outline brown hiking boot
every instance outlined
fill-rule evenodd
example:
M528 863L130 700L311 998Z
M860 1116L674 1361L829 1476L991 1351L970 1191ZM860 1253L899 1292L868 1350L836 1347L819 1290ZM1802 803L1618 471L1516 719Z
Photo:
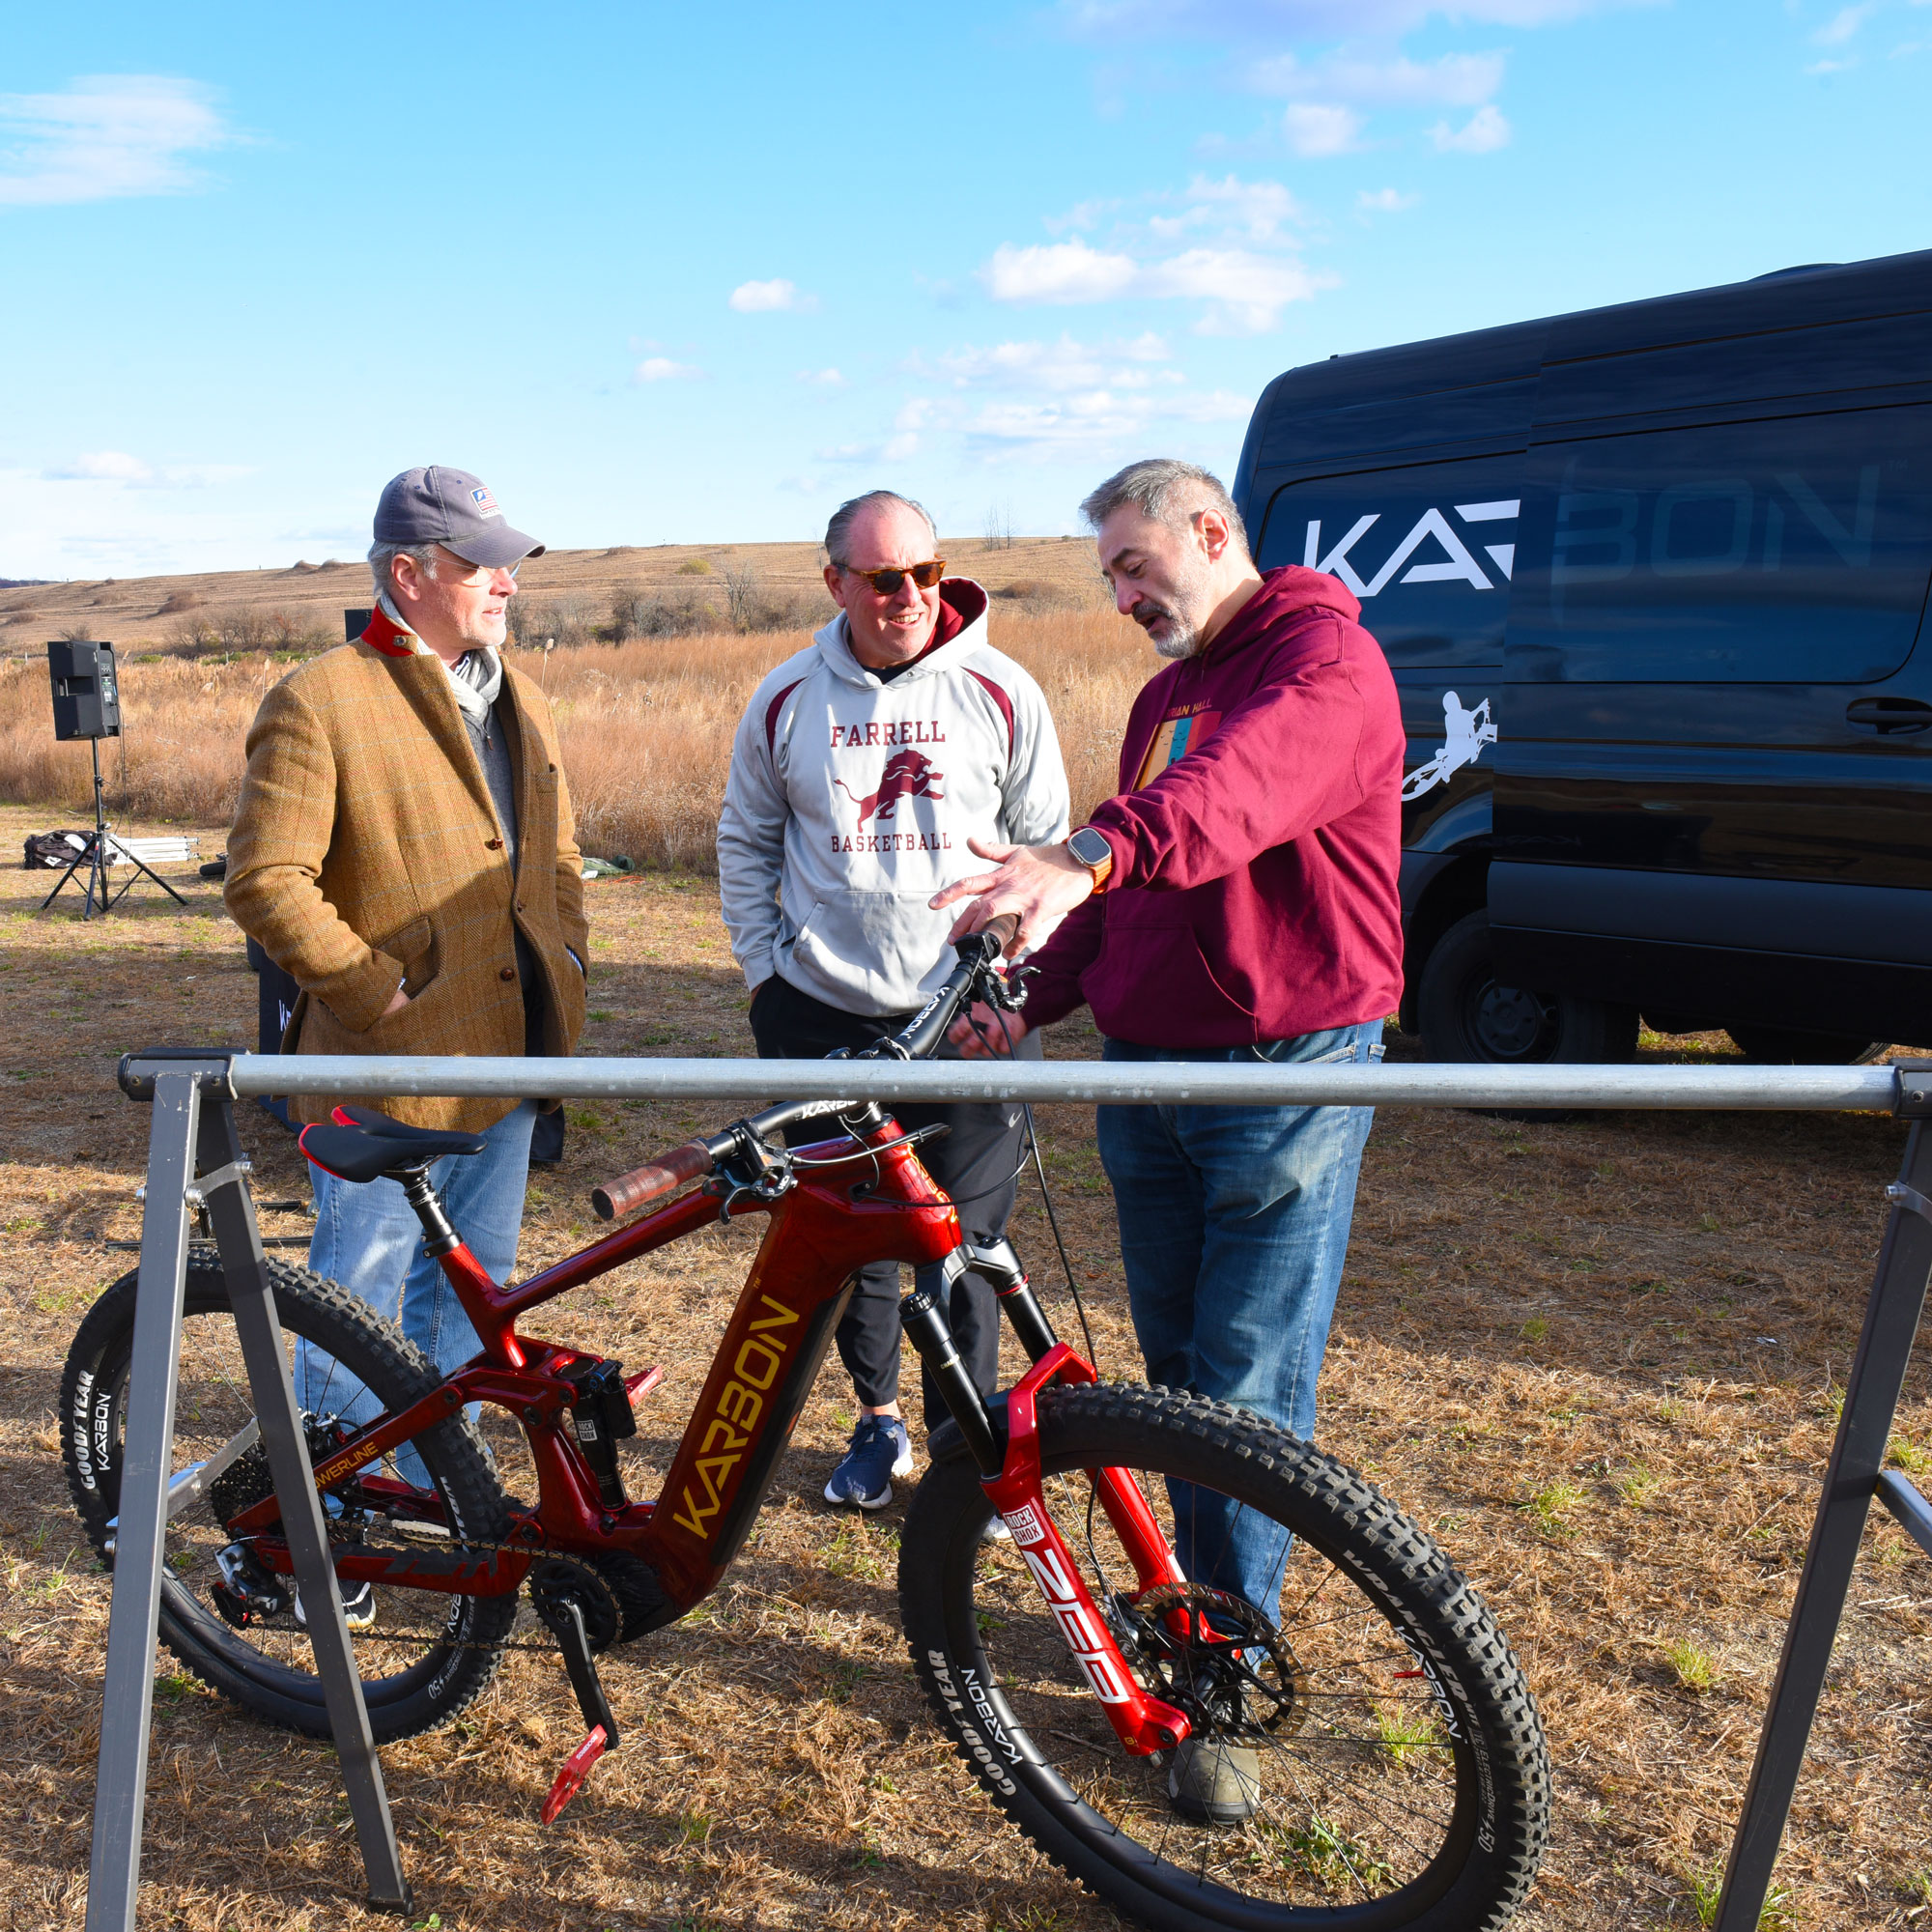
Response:
M1178 1746L1169 1773L1168 1793L1176 1811L1194 1822L1227 1827L1243 1823L1257 1810L1261 1785L1258 1754L1254 1749L1234 1746L1215 1736L1204 1738L1190 1737Z

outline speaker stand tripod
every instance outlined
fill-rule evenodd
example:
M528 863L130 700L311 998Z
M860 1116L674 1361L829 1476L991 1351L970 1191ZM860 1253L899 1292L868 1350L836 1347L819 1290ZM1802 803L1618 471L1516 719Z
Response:
M102 781L98 739L91 739L96 827L43 901L41 910L45 910L83 865L88 867L81 920L90 920L97 910L104 917L130 891L140 875L145 875L185 908L187 900L145 863L109 837L111 829L104 819ZM135 869L117 893L111 893L106 867L116 858L132 865Z

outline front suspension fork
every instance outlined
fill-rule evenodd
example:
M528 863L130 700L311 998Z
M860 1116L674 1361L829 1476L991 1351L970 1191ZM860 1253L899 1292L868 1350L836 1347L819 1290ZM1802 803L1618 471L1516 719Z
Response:
M900 1306L904 1329L937 1382L979 1470L984 1490L1009 1528L1071 1654L1127 1752L1140 1757L1174 1748L1191 1733L1186 1714L1143 1690L1087 1586L1077 1560L1062 1536L1043 1499L1037 1418L1037 1393L1054 1380L1094 1383L1096 1372L1068 1346L1051 1340L1006 1400L1006 1442L1001 1444L991 1412L955 1349L941 1299L960 1269L950 1267L942 1291L919 1288ZM1126 1472L1110 1468L1089 1472L1101 1506L1136 1571L1136 1593L1185 1579L1141 1491ZM1020 1277L1020 1290L1045 1339L1051 1332Z

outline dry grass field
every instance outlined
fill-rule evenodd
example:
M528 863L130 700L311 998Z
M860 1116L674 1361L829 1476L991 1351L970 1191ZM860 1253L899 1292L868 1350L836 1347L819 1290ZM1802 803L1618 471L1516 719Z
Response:
M809 642L809 629L745 633L715 631L681 637L511 651L509 660L544 685L556 712L584 850L654 867L708 870L732 733L751 693L767 670ZM169 821L225 823L239 795L245 732L264 693L287 672L296 653L266 650L147 654L124 650L121 678L126 734L101 748L110 810ZM1133 695L1156 664L1144 643L1077 582L1076 562L1091 575L1091 546L1018 544L985 554L983 577L994 589L992 640L1030 668L1046 693L1062 736L1077 809L1114 791L1119 727ZM14 652L18 626L0 636L0 798L58 803L71 814L91 812L89 749L52 740L44 648ZM819 584L820 619L833 609Z
M1705 1923L1804 1548L1904 1130L1885 1118L1610 1116L1559 1124L1412 1111L1384 1113L1368 1146L1354 1241L1322 1387L1322 1438L1431 1526L1489 1596L1537 1689L1556 1768L1555 1836L1525 1932ZM606 1676L627 1743L551 1831L534 1814L578 1720L554 1654L518 1650L494 1690L454 1730L384 1753L421 1923L479 1928L934 1927L1081 1932L1117 1922L1012 1835L948 1757L915 1695L893 1604L899 1505L866 1522L829 1514L817 1493L851 1419L835 1369L806 1412L766 1518L726 1587L702 1612L611 1659ZM113 1090L114 1056L146 1043L252 1041L255 988L215 890L189 880L186 912L143 893L103 923L35 910L48 876L0 867L0 1297L10 1336L0 1374L0 1927L18 1932L77 1923L84 1892L106 1587L64 1498L53 1416L60 1363L84 1308L130 1261L146 1117ZM752 1045L707 866L726 743L747 692L802 632L582 644L525 659L556 703L586 850L626 853L657 869L590 887L594 949L588 1052L746 1054ZM1823 1928L1919 1923L1932 1904L1932 1570L1886 1517L1871 1528L1779 1877L1778 1924ZM142 1922L215 1932L370 1925L330 1753L255 1725L160 1658ZM1 632L0 781L0 848L85 814L86 755L49 743L41 640L98 610L115 641L155 640L126 668L128 736L104 760L124 832L196 827L219 850L248 718L287 657L178 650L141 621L182 582L0 593L35 615ZM1079 803L1109 791L1118 721L1152 660L1092 604L1085 545L954 558L975 575L1037 586L999 603L995 639L1038 675L1056 711ZM755 1238L737 1227L681 1244L545 1310L549 1331L668 1372L633 1447L638 1493L665 1464ZM681 1104L573 1107L567 1160L532 1185L523 1262L555 1260L590 1232L589 1186L711 1122ZM1043 1115L1045 1154L1108 1373L1136 1374L1111 1210L1087 1112ZM608 598L648 571L678 589L731 551L545 557L552 594ZM266 1200L306 1191L292 1143L256 1115L246 1128ZM361 566L283 575L313 619L365 597ZM1893 1456L1932 1468L1932 1386L1914 1370ZM1022 1204L1014 1237L1052 1289L1038 1205ZM260 588L230 577L191 591L216 611ZM1725 1039L1645 1039L1652 1056L1718 1055ZM1092 1055L1092 1030L1068 1022L1048 1050ZM787 568L808 592L814 554L798 545Z
M1384 1113L1369 1144L1354 1240L1323 1386L1323 1437L1434 1528L1492 1602L1539 1694L1556 1771L1555 1838L1524 1929L1697 1926L1741 1796L1904 1132L1885 1118L1608 1117L1557 1125L1412 1111ZM933 1927L1083 1932L1117 1922L1028 1849L974 1793L923 1717L894 1619L897 1505L873 1521L831 1515L816 1494L850 1420L835 1370L808 1408L767 1515L733 1577L702 1613L611 1659L606 1675L627 1742L554 1829L534 1813L578 1720L554 1655L524 1650L456 1729L387 1750L384 1763L423 1925L482 1928ZM140 1043L247 1041L254 987L213 891L191 885L185 913L140 896L103 925L34 911L45 876L0 869L1 1292L10 1340L0 1362L0 1927L31 1932L79 1921L108 1589L63 1497L53 1411L60 1362L83 1309L132 1259L103 1246L135 1236L145 1118L112 1088L114 1055ZM1918 1923L1932 1892L1932 1574L1887 1518L1871 1528L1779 1877L1779 1924L1829 1929ZM204 1691L159 1658L142 1922L198 1932L293 1932L394 1923L366 1915L330 1752L258 1726ZM592 1052L742 1054L751 1045L710 880L671 872L593 886ZM666 1460L754 1238L734 1227L652 1258L548 1309L550 1332L669 1371L634 1446L640 1493ZM573 1107L567 1161L532 1186L524 1263L554 1260L590 1232L589 1185L706 1122L681 1105ZM1108 1371L1135 1374L1108 1194L1086 1113L1067 1108L1041 1121L1049 1167ZM293 1146L265 1117L245 1128L267 1200L303 1191ZM1912 1466L1932 1460L1932 1390L1914 1372L1894 1454ZM1051 1288L1041 1217L1025 1205L1015 1236ZM12 848L46 812L5 808L0 837ZM1090 1054L1092 1034L1066 1026L1052 1049Z
M29 584L0 590L0 656L43 658L43 644L73 630L112 641L125 652L205 650L210 634L230 634L256 643L280 639L340 641L344 611L372 603L368 566L356 558L294 561L251 571ZM819 575L825 554L813 543L623 546L602 551L551 551L526 564L519 578L525 608L543 611L566 628L581 623L608 624L614 597L629 590L699 614L708 609L722 626L732 615L733 579L752 605L796 606L802 623L812 610L831 611ZM1106 601L1090 542L1021 537L996 546L981 538L943 538L940 551L953 574L975 577L1003 599L1037 609L1080 607Z

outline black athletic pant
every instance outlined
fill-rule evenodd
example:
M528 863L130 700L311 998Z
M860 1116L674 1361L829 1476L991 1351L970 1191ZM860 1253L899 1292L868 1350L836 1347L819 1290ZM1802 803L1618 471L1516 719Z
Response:
M1002 1236L1015 1199L1024 1130L1021 1107L981 1103L920 1104L892 1104L891 1114L906 1129L944 1122L952 1131L921 1146L918 1153L936 1182L956 1200L962 1229L972 1241ZM820 1058L840 1048L858 1049L904 1026L912 1015L862 1016L830 1007L775 975L757 988L749 1016L759 1053L764 1058ZM881 1261L863 1269L836 1336L838 1352L864 1406L883 1406L897 1398L901 1338L898 1264ZM997 1388L999 1316L994 1291L979 1274L968 1273L955 1282L948 1311L956 1349L982 1393ZM949 1413L929 1376L923 1374L925 1423L929 1431ZM787 1137L797 1144L825 1137L827 1123L808 1121ZM1031 1036L1021 1043L1018 1058L1039 1059L1040 1042ZM920 1283L938 1276L937 1266L917 1270Z

